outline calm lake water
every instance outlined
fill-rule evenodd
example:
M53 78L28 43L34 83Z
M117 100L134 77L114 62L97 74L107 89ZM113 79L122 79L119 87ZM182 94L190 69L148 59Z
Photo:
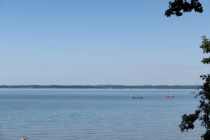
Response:
M202 132L201 127L184 134L180 132L178 126L181 120L181 115L184 113L191 113L195 110L198 103L197 99L193 99L192 90L83 90L70 90L46 89L42 90L10 89L0 89L0 140L19 140L21 136L26 135L32 140L198 140ZM140 100L130 98L133 96L141 96L145 98ZM174 95L175 99L166 99L165 95Z

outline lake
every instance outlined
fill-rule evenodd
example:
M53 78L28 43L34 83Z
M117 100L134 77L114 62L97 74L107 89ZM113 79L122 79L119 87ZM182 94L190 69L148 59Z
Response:
M193 113L198 103L198 99L193 98L192 94L193 90L173 90L175 89L159 90L152 89L144 90L133 90L127 89L117 90L105 89L103 90L95 89L17 89L0 89L0 140L19 140L21 136L25 135L29 137L29 140L199 140L202 130L199 126L193 130L186 133L181 133L178 126L181 121L181 117L183 113ZM132 99L133 96L137 97L141 96L144 99ZM172 95L176 98L166 98L167 95Z

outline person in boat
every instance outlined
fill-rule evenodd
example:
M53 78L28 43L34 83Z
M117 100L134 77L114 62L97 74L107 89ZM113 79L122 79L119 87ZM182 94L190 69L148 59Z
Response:
M175 96L171 95L168 95L164 97L168 98L175 98Z
M143 97L139 96L133 96L132 99L143 99Z

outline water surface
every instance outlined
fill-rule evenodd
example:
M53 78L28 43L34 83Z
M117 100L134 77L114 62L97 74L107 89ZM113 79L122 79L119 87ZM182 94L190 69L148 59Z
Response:
M202 132L200 128L196 128L195 130L182 134L179 130L178 126L181 120L181 115L184 113L192 113L196 108L198 101L191 95L192 90L87 90L83 89L79 90L61 89L63 90L53 89L45 89L41 90L35 89L28 90L24 89L0 89L0 140L17 140L23 135L27 136L32 140L116 140L194 140L198 140ZM133 96L142 96L143 100L137 100L130 98ZM165 95L174 95L175 99L166 99Z

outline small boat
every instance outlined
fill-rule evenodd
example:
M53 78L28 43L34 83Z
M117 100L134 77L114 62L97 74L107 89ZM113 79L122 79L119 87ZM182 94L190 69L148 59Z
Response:
M166 95L165 98L168 99L172 99L176 97L173 95Z
M130 98L135 99L143 99L143 97L141 96L133 96Z

